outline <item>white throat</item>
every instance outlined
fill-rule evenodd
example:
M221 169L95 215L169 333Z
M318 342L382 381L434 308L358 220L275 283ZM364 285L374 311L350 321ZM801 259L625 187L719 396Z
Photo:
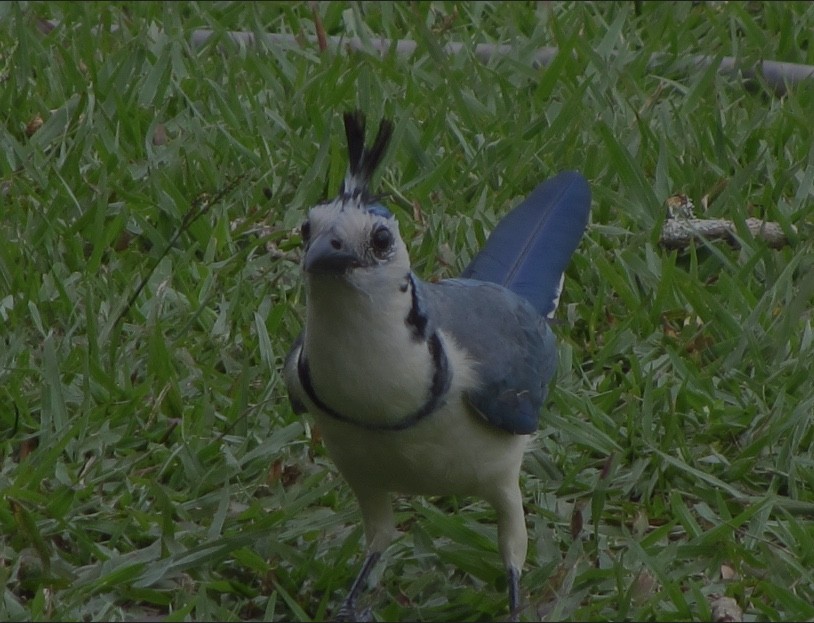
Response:
M342 277L309 276L307 280L307 314L303 351L309 367L314 391L326 405L346 418L370 425L387 425L399 421L419 410L428 399L434 367L426 342L416 338L405 321L412 307L412 296L405 274L401 279L373 274L375 270L359 276L366 289L356 288L354 275Z

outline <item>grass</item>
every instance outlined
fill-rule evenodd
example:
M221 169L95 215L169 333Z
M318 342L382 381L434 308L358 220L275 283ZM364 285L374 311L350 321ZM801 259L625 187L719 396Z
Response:
M319 620L330 616L358 568L363 540L355 503L325 453L316 430L290 412L280 375L281 361L302 323L303 295L297 267L298 226L310 204L335 192L346 167L340 111L356 107L397 120L396 139L380 183L401 223L417 272L427 278L457 275L499 217L542 179L561 169L581 169L594 189L592 225L570 267L559 314L560 362L557 383L523 471L531 549L523 581L528 620L711 620L716 596L733 597L749 621L814 619L814 376L812 201L814 194L814 90L808 82L782 97L711 69L685 71L691 53L814 64L814 5L807 3L639 3L621 3L319 4L316 9L328 33L415 39L420 47L411 58L232 45L221 36L226 29L314 34L314 16L308 3L48 3L0 4L0 580L0 620ZM475 499L399 498L396 512L405 535L389 549L365 600L380 620L482 620L505 617L505 598L491 509ZM733 219L743 239L739 250L708 243L677 253L657 246L666 197L688 194L705 215ZM789 246L777 252L750 238L743 220L751 215L798 228ZM439 46L447 41L512 43L514 56L481 64L469 52L443 60ZM530 68L533 50L553 44L562 52L547 70ZM194 28L210 28L220 35L200 50L188 44ZM657 52L667 56L657 67L646 63ZM59 25L43 33L43 19Z

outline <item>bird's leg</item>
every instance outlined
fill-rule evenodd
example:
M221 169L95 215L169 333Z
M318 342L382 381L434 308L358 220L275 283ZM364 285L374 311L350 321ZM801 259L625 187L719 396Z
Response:
M358 614L355 609L355 603L356 599L363 590L369 574L380 557L380 552L370 552L366 556L362 566L352 585L350 590L339 611L335 620L339 622L346 621L367 621L372 620L369 612Z
M519 616L520 606L519 579L520 575L516 568L510 565L507 570L508 598L510 615L509 613L509 621L517 621Z
M511 621L516 621L519 615L520 607L520 598L519 579L527 553L528 539L522 502L522 495L516 480L511 485L504 488L501 496L494 499L492 503L498 514L498 532L499 548L507 575L508 598Z

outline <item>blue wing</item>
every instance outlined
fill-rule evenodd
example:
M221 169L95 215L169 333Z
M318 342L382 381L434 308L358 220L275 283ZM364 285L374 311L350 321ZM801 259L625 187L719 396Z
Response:
M427 302L433 309L432 317L438 320L441 329L452 335L476 363L480 383L464 394L471 408L492 425L515 434L530 434L537 429L539 410L545 400L548 385L555 372L557 360L555 338L545 317L556 307L562 275L586 228L591 204L590 190L584 177L576 172L564 172L539 185L530 196L499 222L484 247L462 274L462 278L443 281L437 284L424 284Z
M579 172L563 172L539 185L532 194L500 221L490 236L486 244L464 271L462 277L500 284L529 301L545 317L555 309L561 278L573 252L579 243L587 224L592 196L586 180Z
M435 284L420 282L421 296L437 326L464 348L475 363L479 383L463 394L470 407L491 425L515 434L530 434L537 429L540 409L546 396L547 387L554 373L556 364L556 343L546 319L525 300L499 285L466 279L448 279Z

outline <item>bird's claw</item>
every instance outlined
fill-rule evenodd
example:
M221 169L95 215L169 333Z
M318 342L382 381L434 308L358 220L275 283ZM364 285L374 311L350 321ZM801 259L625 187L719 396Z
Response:
M353 603L344 602L334 620L338 623L351 622L369 623L374 621L371 609L368 607L358 613Z

